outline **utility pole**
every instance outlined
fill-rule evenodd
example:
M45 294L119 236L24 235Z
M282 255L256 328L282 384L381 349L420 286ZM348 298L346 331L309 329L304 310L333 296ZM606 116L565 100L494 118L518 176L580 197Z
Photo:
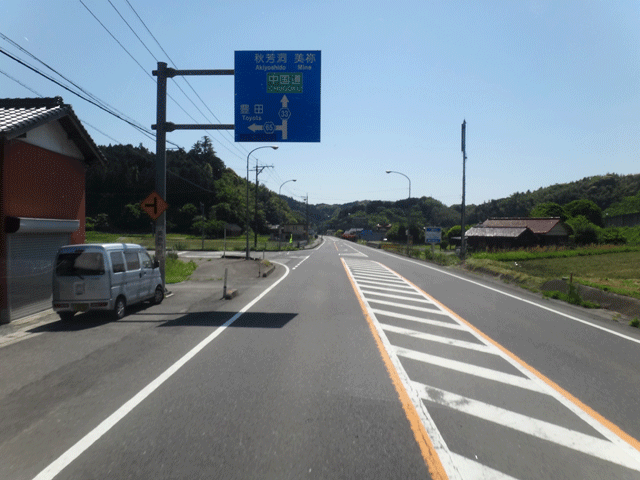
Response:
M202 249L204 252L204 239L205 217L205 213L204 204L205 203L201 202L200 203L202 214Z
M462 203L461 234L461 259L463 263L465 262L466 252L465 225L466 225L465 210L465 192L466 158L467 160L466 151L466 118L463 122L461 129L461 149L463 153L463 165L462 188Z
M306 202L306 230L307 242L309 242L309 209L308 196L308 192L305 198Z
M266 168L273 168L273 165L267 165L260 167L258 166L258 162L256 159L256 169L255 167L256 175L255 201L254 220L254 250L257 250L257 236L258 224L257 220L258 202L258 175Z

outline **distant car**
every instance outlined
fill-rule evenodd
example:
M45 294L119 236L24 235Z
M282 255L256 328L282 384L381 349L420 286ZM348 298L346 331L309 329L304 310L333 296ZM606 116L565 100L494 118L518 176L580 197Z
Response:
M57 254L53 276L53 310L57 312L62 319L69 319L77 312L86 312L92 310L101 310L112 311L117 320L124 317L127 306L151 299L156 305L164 299L164 290L158 263L152 259L144 247L134 244L89 244L69 245L60 248Z

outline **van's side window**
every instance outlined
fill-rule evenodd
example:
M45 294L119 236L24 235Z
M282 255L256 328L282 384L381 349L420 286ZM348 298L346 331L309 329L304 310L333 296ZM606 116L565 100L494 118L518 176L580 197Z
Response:
M124 257L123 256L122 252L111 252L110 255L111 261L113 268L113 272L116 273L120 273L125 271Z
M140 263L139 259L138 254L135 250L134 252L126 252L124 253L126 261L128 271L135 270L139 270L140 268Z
M152 268L152 262L151 258L147 252L145 251L141 251L140 254L141 259L143 268Z

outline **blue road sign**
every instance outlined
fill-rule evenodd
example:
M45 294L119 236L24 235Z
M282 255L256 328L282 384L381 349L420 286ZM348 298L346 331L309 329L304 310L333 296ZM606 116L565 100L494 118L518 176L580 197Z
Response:
M236 51L234 71L235 89L235 142L320 142L320 96L321 74L321 51Z
M425 227L425 242L428 243L441 243L441 231L442 231L441 227Z

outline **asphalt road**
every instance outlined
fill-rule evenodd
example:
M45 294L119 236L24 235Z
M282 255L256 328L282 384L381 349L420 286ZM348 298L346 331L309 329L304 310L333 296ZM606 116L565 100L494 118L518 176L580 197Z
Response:
M0 348L0 479L204 478L430 478L559 479L640 478L638 401L640 334L597 315L489 281L331 238L314 250L268 254L278 267L269 277L237 280L238 296L226 302L207 278L172 286L173 295L160 305L135 308L120 322L90 315L30 327Z

